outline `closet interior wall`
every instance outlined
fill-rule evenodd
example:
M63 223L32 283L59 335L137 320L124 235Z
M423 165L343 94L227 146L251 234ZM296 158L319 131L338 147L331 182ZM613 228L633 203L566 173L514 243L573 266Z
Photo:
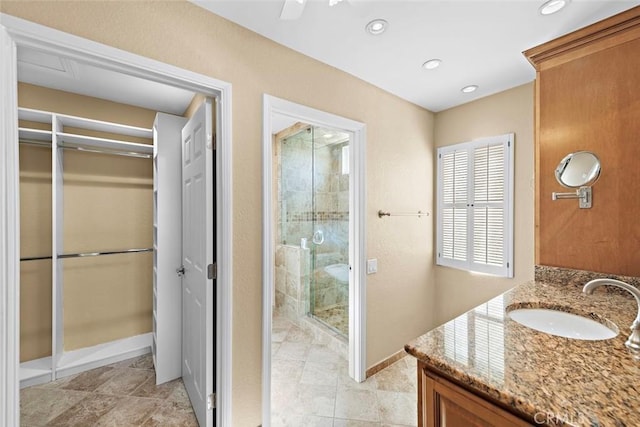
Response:
M148 252L77 258L64 258L57 262L61 269L63 310L58 322L64 338L62 343L52 343L52 259L21 261L21 311L20 348L21 362L51 357L53 345L66 352L116 340L150 333L152 329L152 288L153 254ZM57 234L62 236L58 254L112 251L153 247L153 168L151 159L63 149L61 159L63 194L58 194L58 213L63 215L64 220ZM20 143L21 258L52 256L52 220L56 214L52 209L52 195L56 193L52 185L52 148ZM52 112L148 129L152 127L156 111L21 83L18 87L18 107ZM152 139L64 126L62 132L153 145ZM21 120L18 126L53 131L50 124Z

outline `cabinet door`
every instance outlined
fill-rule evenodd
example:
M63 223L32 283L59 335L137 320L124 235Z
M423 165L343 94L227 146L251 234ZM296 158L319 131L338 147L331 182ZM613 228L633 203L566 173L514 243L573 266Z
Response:
M479 397L474 395L446 380L434 374L423 369L421 375L422 408L420 408L422 421L421 426L425 427L523 427L532 425L491 403Z

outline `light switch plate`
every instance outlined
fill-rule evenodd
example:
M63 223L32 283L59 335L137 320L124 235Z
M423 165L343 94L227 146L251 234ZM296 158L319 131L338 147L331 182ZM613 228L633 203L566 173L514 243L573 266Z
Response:
M377 259L371 259L367 260L367 274L372 274L377 273Z

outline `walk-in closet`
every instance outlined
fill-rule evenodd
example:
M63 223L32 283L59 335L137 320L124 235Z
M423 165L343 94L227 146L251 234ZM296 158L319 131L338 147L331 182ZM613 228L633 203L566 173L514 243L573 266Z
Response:
M204 101L203 95L175 89L176 99L171 108L153 108L153 100L134 105L103 98L105 89L97 86L93 97L91 86L86 84L77 91L62 90L45 73L33 78L34 65L28 62L18 88L20 184L20 388L48 383L99 367L112 366L120 361L151 353L156 374L151 381L160 384L182 377L182 286L176 268L182 264L182 227L181 130Z

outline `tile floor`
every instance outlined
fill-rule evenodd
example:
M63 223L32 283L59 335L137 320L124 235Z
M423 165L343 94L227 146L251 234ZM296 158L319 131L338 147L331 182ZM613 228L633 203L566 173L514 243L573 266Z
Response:
M409 355L359 384L349 378L347 361L345 357L318 341L310 334L284 318L278 317L273 321L272 398L272 427L290 426L294 427L317 426L338 427L417 426L417 410L416 361ZM194 427L198 426L183 384L180 379L159 386L155 386L155 377L151 355L146 355L68 377L49 383L22 389L20 397L21 427L61 426L68 427L108 426L119 427L131 426Z
M196 427L198 426L181 378L159 386L155 386L155 375L151 355L146 355L57 380L49 383L22 389L20 395L21 427L63 426L68 427L108 426L119 427L131 426Z
M317 310L313 313L317 318L323 321L334 328L345 336L349 335L348 334L348 306L344 305L339 305L341 306L336 306L322 310Z
M348 366L346 358L316 341L313 336L283 317L273 317L272 366L272 427L290 426L294 427L315 426L340 427L417 426L417 389L416 360L409 355L359 384L348 377Z

